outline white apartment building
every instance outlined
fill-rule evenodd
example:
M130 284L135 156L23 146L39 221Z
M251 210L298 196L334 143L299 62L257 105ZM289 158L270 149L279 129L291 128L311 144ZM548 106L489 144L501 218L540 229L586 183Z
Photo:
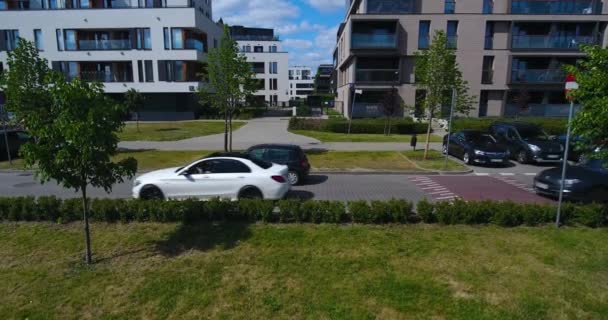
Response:
M14 49L18 37L33 41L40 51L40 55L48 60L51 67L71 78L103 82L107 94L118 97L133 87L147 97L143 115L162 120L169 118L193 118L198 98L195 93L202 84L197 74L201 72L209 49L217 46L222 34L222 26L212 21L212 0L0 0L0 66L6 67L7 52Z
M291 66L288 73L289 79L289 100L306 99L308 95L312 94L314 91L314 79L311 67L305 66Z
M259 79L259 90L254 93L254 97L260 104L265 103L269 106L287 106L289 99L288 64L288 53L283 50L282 44L274 34L274 29L251 28L240 26L231 26L230 29L232 39L236 41L241 52L245 55L247 60L251 65L257 79Z

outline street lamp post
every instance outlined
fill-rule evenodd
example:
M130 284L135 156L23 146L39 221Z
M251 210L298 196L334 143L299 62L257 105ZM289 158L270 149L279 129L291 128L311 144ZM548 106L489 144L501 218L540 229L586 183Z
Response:
M569 74L566 78L566 93L567 97L570 101L570 105L568 122L564 153L562 161L562 172L561 176L559 197L556 218L556 227L560 226L561 213L565 183L566 174L568 162L569 148L571 132L571 127L574 109L574 97L567 95L578 88L578 84L577 84L573 75Z
M448 131L446 143L446 151L444 163L444 170L447 170L448 165L449 149L451 133L452 124L453 116L453 111L455 103L456 97L456 88L452 89L452 93L450 111L448 126Z

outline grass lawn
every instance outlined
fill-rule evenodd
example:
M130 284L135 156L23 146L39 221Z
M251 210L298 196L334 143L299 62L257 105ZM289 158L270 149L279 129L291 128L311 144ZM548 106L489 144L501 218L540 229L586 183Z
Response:
M417 225L413 226L247 225L242 224L185 226L173 224L92 224L92 245L96 264L90 267L82 266L83 240L81 224L59 225L36 223L0 224L0 319L7 319L166 319L305 319L605 319L608 309L608 229L515 228Z
M118 137L123 141L173 141L208 135L216 134L224 132L224 123L219 121L181 121L177 122L149 123L142 122L139 125L140 132L137 132L135 123L128 123ZM239 121L233 121L233 130L236 130L245 124L245 122Z
M398 142L409 143L412 135L400 135L396 134L388 136L381 134L349 134L326 132L307 130L290 130L291 133L307 136L325 142ZM431 142L441 142L443 138L432 134L431 137ZM426 141L426 135L418 135L418 145Z
M308 157L313 168L318 170L329 171L351 170L355 171L376 170L392 170L413 171L420 170L412 162L407 160L403 154L425 169L443 170L443 159L440 153L435 151L431 152L432 158L428 161L418 161L417 159L422 157L423 151L418 151L414 153L406 152L400 153L396 151L363 151L351 152L332 151L321 153L309 153ZM153 150L149 151L130 151L119 153L114 160L119 160L128 157L133 157L138 160L138 171L147 171L184 165L201 158L214 151L162 151ZM11 168L7 161L0 162L0 169L23 169L23 160L17 158ZM465 170L463 166L450 159L448 170Z
M428 160L424 160L424 149L414 151L405 151L401 153L421 167L428 170L439 170L443 171L445 167L445 156L440 152L433 150L429 150ZM448 166L446 171L463 171L468 169L464 165L458 162L448 158Z

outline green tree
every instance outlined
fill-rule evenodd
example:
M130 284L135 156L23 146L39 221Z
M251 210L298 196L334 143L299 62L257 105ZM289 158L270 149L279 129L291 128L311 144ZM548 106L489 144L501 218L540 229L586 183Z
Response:
M132 88L125 93L124 102L128 112L134 112L136 116L136 129L139 133L139 128L140 112L145 102L145 97L139 92Z
M580 88L571 95L576 104L580 104L581 108L573 119L572 127L574 135L578 135L585 138L583 141L578 142L577 148L584 150L593 150L599 146L599 153L590 154L589 156L602 159L608 161L608 50L599 46L590 46L584 45L580 47L586 55L586 59L582 59L575 65L569 65L565 67L567 71L575 76Z
M244 55L240 54L237 43L230 38L229 28L225 24L223 36L222 36L219 47L209 50L208 61L201 75L208 82L208 86L202 88L199 92L202 102L212 98L216 106L223 114L225 122L224 143L224 151L232 151L232 120L237 107L244 104L246 97L252 93L254 87L253 72Z
M468 94L468 83L464 80L458 64L456 58L455 50L449 48L447 38L443 31L436 31L431 44L428 49L420 52L416 52L416 62L415 75L416 87L425 91L425 96L422 102L422 108L425 112L428 118L427 142L425 149L424 158L427 159L430 139L432 122L434 118L438 117L441 110L441 106L447 106L451 104L452 90L456 90L456 98L454 112L462 114L468 114L476 98Z
M30 42L20 40L18 48L8 54L8 62L9 70L3 74L1 84L7 95L7 109L13 112L35 141L20 148L27 167L34 169L37 177L42 183L55 180L63 186L81 193L85 236L85 262L91 264L91 251L88 215L89 211L87 191L89 186L103 189L109 192L114 184L134 175L136 171L137 163L135 159L129 158L116 163L112 161L112 157L117 154L118 132L124 124L122 118L126 111L126 107L115 102L104 94L103 85L98 83L86 83L79 80L67 82L62 75L49 70L47 61L39 57L34 45ZM43 102L33 99L28 94L39 97Z

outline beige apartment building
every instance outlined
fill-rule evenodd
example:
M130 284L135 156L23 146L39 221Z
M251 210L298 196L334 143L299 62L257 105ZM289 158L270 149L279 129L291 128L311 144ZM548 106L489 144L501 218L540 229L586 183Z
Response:
M372 117L381 115L383 96L393 88L397 88L402 101L409 106L415 107L425 93L415 87L414 70L414 53L428 47L435 30L443 30L447 33L449 46L456 50L457 58L465 79L469 82L470 92L478 98L470 116L480 117L501 116L567 116L568 109L563 90L565 74L560 66L573 63L584 56L579 49L579 44L595 44L605 46L607 42L608 0L373 0L347 0L348 12L338 31L334 59L336 83L336 107L349 117ZM353 102L353 87L362 91Z

